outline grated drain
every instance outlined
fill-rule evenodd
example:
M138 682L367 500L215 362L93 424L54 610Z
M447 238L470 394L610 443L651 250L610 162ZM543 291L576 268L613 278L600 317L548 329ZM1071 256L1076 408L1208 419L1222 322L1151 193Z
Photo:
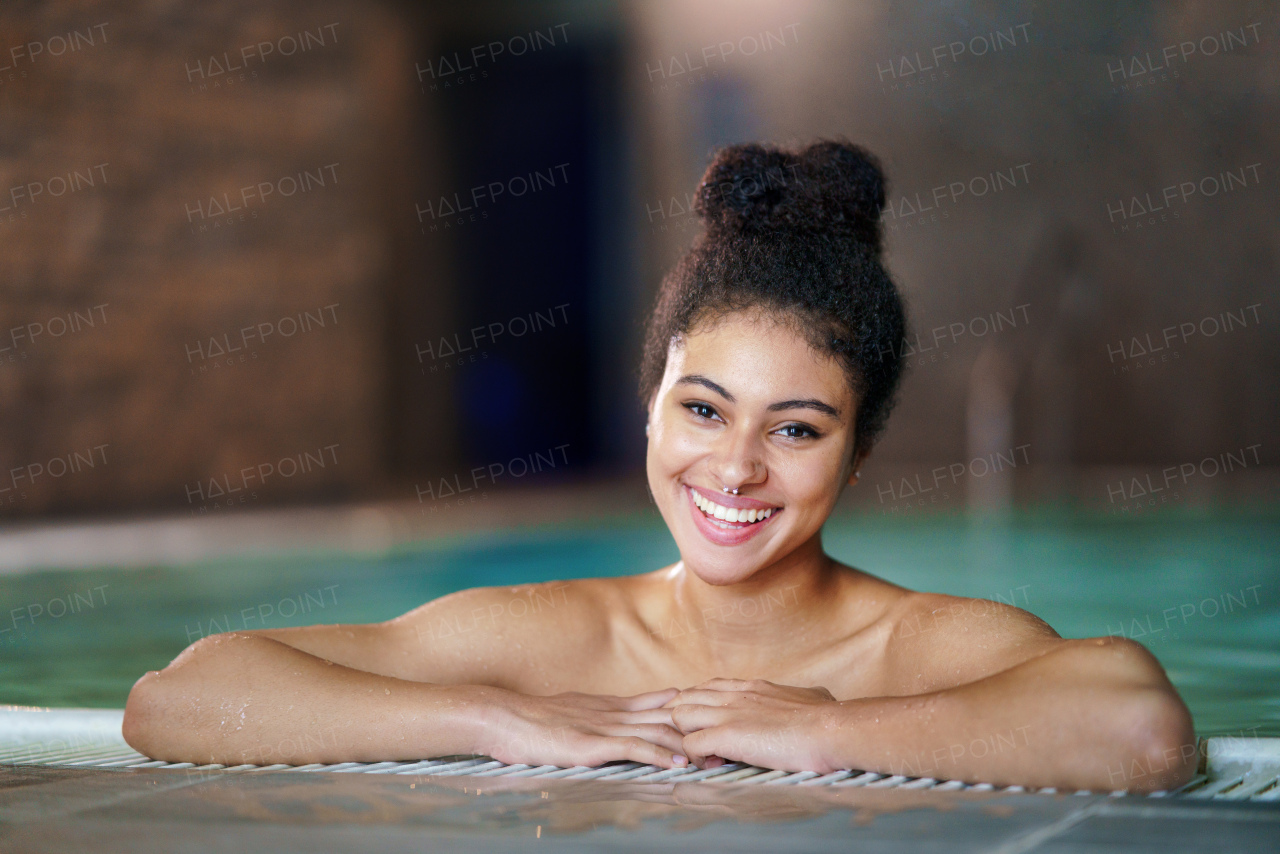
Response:
M120 734L121 710L38 709L8 707L0 710L0 765L28 765L112 769L153 769L227 773L255 773L264 771L496 777L643 782L701 782L741 785L776 785L889 788L917 790L1058 794L1054 788L1028 789L1021 786L996 787L990 784L844 770L822 775L812 771L790 772L731 762L716 769L666 769L634 762L620 762L597 767L507 765L487 757L453 756L417 761L264 766L176 763L153 760L127 746ZM1176 791L1150 793L1147 797L1270 802L1280 801L1280 738L1223 738L1206 739L1204 771Z

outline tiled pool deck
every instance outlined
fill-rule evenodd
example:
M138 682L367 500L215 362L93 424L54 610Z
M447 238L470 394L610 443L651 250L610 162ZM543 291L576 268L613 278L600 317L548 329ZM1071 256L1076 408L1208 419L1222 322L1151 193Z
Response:
M166 766L131 752L118 737L117 712L97 711L77 716L15 709L0 713L0 763L0 774L0 851L119 852L518 851L540 844L558 851L661 851L693 849L752 852L859 850L1043 852L1156 851L1275 851L1280 834L1280 743L1272 739L1213 739L1204 775L1183 792L1156 796L1004 790L846 772L824 778L748 768L674 774L627 762L598 769L532 769L477 759L292 768Z

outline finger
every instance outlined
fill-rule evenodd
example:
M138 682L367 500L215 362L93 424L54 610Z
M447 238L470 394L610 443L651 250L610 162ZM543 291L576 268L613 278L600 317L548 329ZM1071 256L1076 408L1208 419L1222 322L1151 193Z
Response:
M605 735L618 737L632 736L641 738L649 742L666 748L674 754L682 754L684 733L670 725L650 724L642 724L620 727L601 733Z
M617 709L620 698L607 695L586 694L579 692L564 692L549 698L575 707L603 711Z
M720 767L730 761L715 753L711 747L715 742L704 736L687 735L684 740L682 749L691 764L702 770L706 770Z
M665 707L635 711L613 711L610 717L620 724L661 724L672 725L671 708Z
M708 758L694 751L692 746L688 741L687 735L685 741L682 747L681 753L687 757L689 764L701 770L706 770Z
M649 692L623 697L612 698L617 702L617 708L631 711L646 710L660 708L679 693L678 689L674 688L661 689L663 690Z
M682 751L677 752L635 736L625 737L602 737L586 753L593 760L586 764L597 765L620 759L666 768L685 767L689 761Z
M785 696L788 692L798 690L807 691L811 689L794 686L783 685L762 679L743 680L739 679L716 678L692 687L696 689L706 689L727 692L749 692L762 694L768 696Z
M725 729L721 727L700 730L686 735L683 741L683 753L701 769L718 767L728 761L736 761L737 757L726 753L724 743Z
M746 692L740 691L726 691L711 689L688 689L679 693L670 703L673 709L682 705L693 704L711 706L723 706L742 698Z
M752 684L752 680L747 680L717 677L691 687L695 689L728 690L746 690Z
M686 735L693 732L723 723L729 713L721 707L715 706L693 705L681 705L672 710L673 725L682 733Z

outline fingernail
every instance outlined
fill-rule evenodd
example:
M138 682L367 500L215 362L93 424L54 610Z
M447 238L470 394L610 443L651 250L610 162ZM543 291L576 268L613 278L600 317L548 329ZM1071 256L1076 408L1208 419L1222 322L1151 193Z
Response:
M678 754L673 756L673 761L675 765L679 767L683 767L687 765L689 761L687 757Z

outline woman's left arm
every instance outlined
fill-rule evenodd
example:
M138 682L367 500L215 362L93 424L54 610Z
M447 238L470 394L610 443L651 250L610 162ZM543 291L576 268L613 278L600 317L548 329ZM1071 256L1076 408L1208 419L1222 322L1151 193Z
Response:
M871 767L899 774L1067 789L1152 791L1179 787L1193 775L1199 757L1191 716L1154 657L1137 642L1121 638L1096 638L1083 640L1058 640L1049 650L1004 671L970 683L922 695L845 701L830 708L835 755L841 767Z
M1037 652L1011 667L970 682L917 694L836 701L823 689L801 689L759 681L716 680L683 692L672 702L674 723L685 733L685 753L699 766L708 755L790 770L858 769L889 774L1066 789L1151 791L1176 788L1193 776L1199 756L1190 714L1153 656L1137 642L1112 637L1081 640L1043 639L1036 643Z

